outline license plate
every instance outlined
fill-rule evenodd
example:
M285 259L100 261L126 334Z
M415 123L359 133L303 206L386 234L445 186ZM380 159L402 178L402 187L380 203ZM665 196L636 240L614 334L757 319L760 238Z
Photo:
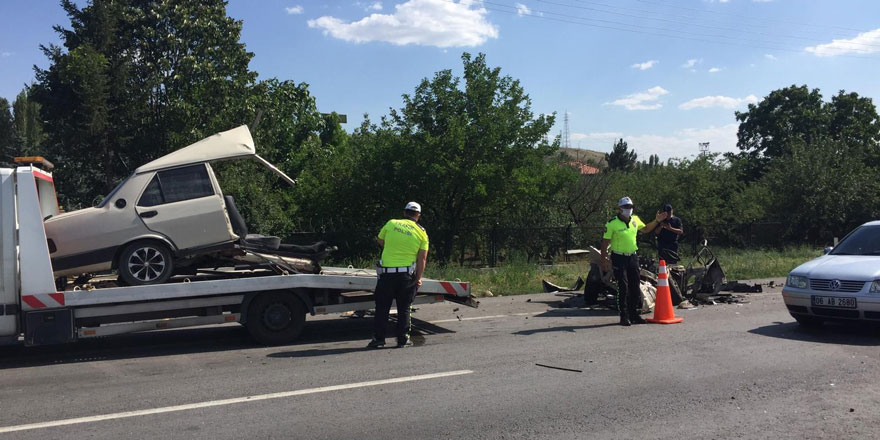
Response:
M857 302L856 298L852 297L819 296L812 296L812 306L847 308L857 308Z

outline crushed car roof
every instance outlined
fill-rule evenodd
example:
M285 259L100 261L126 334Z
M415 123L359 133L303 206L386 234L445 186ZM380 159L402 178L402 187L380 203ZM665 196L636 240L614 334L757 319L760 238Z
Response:
M233 129L215 134L190 145L175 151L146 164L136 169L134 173L142 173L194 163L207 162L256 155L254 141L246 124Z

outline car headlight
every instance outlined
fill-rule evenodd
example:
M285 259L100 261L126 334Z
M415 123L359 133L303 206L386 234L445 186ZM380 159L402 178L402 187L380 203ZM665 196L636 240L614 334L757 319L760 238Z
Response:
M880 293L880 280L874 280L871 285L869 292L873 294Z
M806 289L808 285L808 278L803 276L789 275L786 284L791 287L802 289ZM880 288L880 283L876 282ZM872 287L873 290L873 284Z

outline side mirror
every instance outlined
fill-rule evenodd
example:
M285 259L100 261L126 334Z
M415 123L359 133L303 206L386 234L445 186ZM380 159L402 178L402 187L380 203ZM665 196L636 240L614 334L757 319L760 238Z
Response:
M826 255L830 253L833 249L833 247L832 246L828 246L824 248L824 254Z
M117 199L114 204L117 208L121 209L125 207L126 207L127 203L125 199Z

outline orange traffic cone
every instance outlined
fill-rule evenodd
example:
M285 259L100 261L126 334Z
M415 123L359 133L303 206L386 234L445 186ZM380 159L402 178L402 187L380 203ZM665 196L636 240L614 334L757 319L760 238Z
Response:
M654 317L645 320L652 323L669 324L679 323L683 322L683 318L675 316L671 298L671 294L668 282L668 275L665 260L660 260L659 265L659 270L657 282L657 294L655 304Z

